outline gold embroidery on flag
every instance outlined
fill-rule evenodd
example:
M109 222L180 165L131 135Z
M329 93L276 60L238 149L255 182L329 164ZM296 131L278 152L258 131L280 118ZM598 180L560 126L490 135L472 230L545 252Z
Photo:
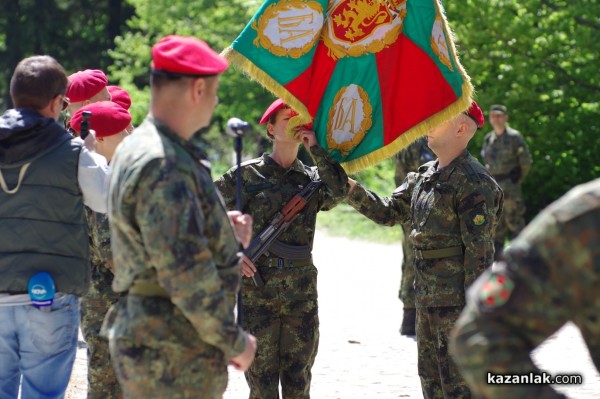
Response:
M318 39L323 25L323 10L320 4L314 1L290 0L283 0L268 6L259 18L253 21L251 27L257 32L257 36L253 42L255 46L264 48L276 56L288 56L292 58L299 58L311 50Z
M329 110L329 116L327 126L327 144L330 150L338 149L344 157L362 141L366 133L372 127L372 109L367 92L361 87L355 84L343 87L337 92L332 105Z
M434 52L438 57L441 62L452 71L454 70L451 64L450 60L450 56L448 48L441 15L438 11L433 25L431 39L431 46Z
M324 43L327 47L329 56L336 59L348 56L357 57L367 53L377 53L395 42L402 31L403 21L406 15L406 0L390 0L386 1L376 0L337 0L330 2L327 12L328 17L323 30L322 37Z

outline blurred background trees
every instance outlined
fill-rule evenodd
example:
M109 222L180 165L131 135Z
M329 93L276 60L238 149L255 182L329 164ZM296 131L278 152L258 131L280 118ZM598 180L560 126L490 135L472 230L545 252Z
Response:
M448 18L455 33L461 59L476 88L476 98L486 114L491 104L501 103L508 106L511 126L523 133L534 156L534 166L524 186L529 218L573 186L600 176L600 55L600 3L596 0L464 0L444 2ZM107 72L111 83L127 89L133 97L132 112L135 124L139 124L147 112L149 99L148 77L151 46L161 37L174 33L200 37L218 51L227 47L244 27L261 3L256 0L3 0L3 11L0 16L0 111L11 107L8 91L10 76L19 60L33 54L50 54L59 60L69 73L86 68L99 68ZM210 153L216 164L215 176L231 165L231 139L220 138L226 121L234 115L250 122L257 128L245 143L247 156L255 156L264 130L256 124L263 111L273 99L272 95L231 67L221 79L220 100L212 125L204 135L210 144ZM383 184L377 181L388 175L393 162L387 161L359 174L359 179L391 193L393 182ZM471 152L478 156L484 134L492 128L487 124L470 145Z

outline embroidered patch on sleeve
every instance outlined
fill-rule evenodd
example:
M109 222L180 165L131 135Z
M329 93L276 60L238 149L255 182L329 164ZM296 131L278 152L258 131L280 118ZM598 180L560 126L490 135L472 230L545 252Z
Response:
M478 214L473 217L473 223L477 226L483 225L486 221L485 216L481 214Z
M515 285L512 279L506 275L502 274L490 274L481 288L479 295L480 302L483 307L490 309L497 308L505 304L510 297L514 289Z

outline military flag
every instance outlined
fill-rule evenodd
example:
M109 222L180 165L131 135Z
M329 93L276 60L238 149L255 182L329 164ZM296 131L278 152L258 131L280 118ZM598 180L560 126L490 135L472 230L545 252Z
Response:
M231 62L297 111L299 115L290 121L290 127L311 123L320 144L350 172L359 170L393 155L433 127L467 109L471 102L472 87L468 76L459 62L442 4L437 0L266 0L225 54Z

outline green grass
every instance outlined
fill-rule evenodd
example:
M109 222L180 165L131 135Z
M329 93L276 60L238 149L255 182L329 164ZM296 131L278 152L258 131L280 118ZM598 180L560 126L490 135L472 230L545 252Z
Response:
M319 212L317 218L317 229L325 231L328 234L334 236L341 236L350 238L382 243L401 243L402 231L400 226L387 227L378 225L365 217L349 205L344 202L330 211L323 212Z
M324 212L320 212L317 217L317 228L325 231L330 235L383 243L400 243L402 236L402 230L400 226L396 226L390 227L378 225L362 215L348 204L342 203L330 211ZM371 167L351 176L352 177L367 188L382 196L389 196L395 188L394 179L395 164L393 158L382 162L375 166Z

